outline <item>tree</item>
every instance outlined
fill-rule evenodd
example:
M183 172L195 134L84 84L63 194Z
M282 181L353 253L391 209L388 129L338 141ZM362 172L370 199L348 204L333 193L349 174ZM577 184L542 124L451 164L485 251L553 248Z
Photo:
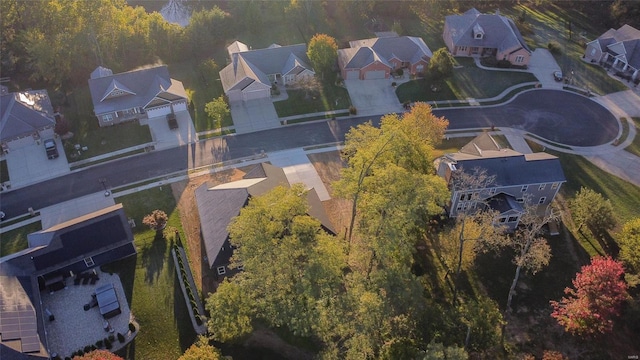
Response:
M626 283L622 279L624 271L621 263L610 258L597 257L592 259L589 265L583 266L572 282L574 288L566 288L565 293L568 297L563 297L560 302L552 301L550 303L554 310L551 316L557 320L560 325L564 327L566 331L576 335L585 336L592 336L610 332L613 327L613 321L620 313L621 306L628 296Z
M195 343L190 346L185 352L178 360L223 360L224 358L221 353L220 350L209 344L209 340L203 336L199 336Z
M63 117L61 117L60 120L56 121L56 123L54 129L55 134L60 135L58 136L63 136L69 132L70 130L69 124L67 120Z
M616 223L614 215L613 206L609 200L604 198L602 195L586 187L581 187L574 200L571 202L572 214L575 221L578 225L578 232L585 225L592 231L599 233L612 229Z
M143 224L158 232L164 229L166 225L168 220L168 216L164 211L156 209L149 214L145 216L142 220Z
M78 360L124 360L122 357L118 356L111 352L107 350L95 350L85 354L81 356L74 356L73 359Z
M432 341L428 344L423 356L421 360L465 360L469 358L469 355L463 347L453 346L445 346L441 343L437 343Z
M323 34L317 34L312 37L309 43L307 51L307 55L315 69L323 75L331 71L337 59L337 53L338 47L335 39L329 35Z
M209 117L215 121L219 127L224 118L230 115L230 110L227 103L222 95L215 99L210 102L206 103L205 107L205 111Z
M620 248L619 257L624 263L637 272L640 272L640 216L625 223L618 237L617 241Z
M444 47L435 51L430 61L428 66L428 70L434 79L438 79L447 77L451 76L455 62L452 56L446 47Z

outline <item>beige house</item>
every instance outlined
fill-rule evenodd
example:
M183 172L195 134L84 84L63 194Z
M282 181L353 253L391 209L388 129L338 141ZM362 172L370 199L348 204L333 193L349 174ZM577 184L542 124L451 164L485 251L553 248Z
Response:
M634 28L628 25L624 25L618 29L610 29L596 39L588 43L585 50L584 59L593 63L597 63L605 67L621 73L631 79L636 80L640 78L640 30Z
M482 14L477 9L473 8L460 15L454 15L446 16L443 34L443 39L450 52L453 56L476 57L493 57L497 60L507 60L513 65L524 66L528 65L531 55L531 51L527 46L514 22L496 12L495 14Z

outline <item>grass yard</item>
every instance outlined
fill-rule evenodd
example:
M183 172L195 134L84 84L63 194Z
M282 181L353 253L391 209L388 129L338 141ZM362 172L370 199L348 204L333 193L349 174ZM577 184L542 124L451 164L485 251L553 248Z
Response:
M108 265L105 270L117 272L121 277L131 309L142 329L134 341L118 354L128 359L142 360L147 359L176 359L192 344L196 336L188 316L188 311L178 283L174 264L170 256L171 245L174 240L174 229L183 233L175 201L170 186L161 187L117 198L123 205L128 217L133 218L137 226L134 230L134 241L138 252L137 256ZM142 223L142 218L155 209L160 209L166 212L169 217L168 225L164 232L166 237L156 236L156 232L145 227Z
M26 249L28 246L27 235L34 232L42 230L42 224L38 221L28 225L12 230L4 232L0 235L0 256L5 256Z
M320 90L319 94L315 94L308 97L305 91L301 90L297 90L287 89L288 99L282 101L274 102L274 106L279 117L284 117L319 112L348 109L351 105L351 101L348 92L345 88L329 83L325 82Z
M425 79L414 80L400 85L396 91L400 102L411 101L430 101L463 100L469 98L481 99L495 97L511 86L527 82L533 82L537 81L534 75L528 73L501 71L490 71L481 69L475 66L473 59L463 58L457 58L458 63L464 67L453 69L453 76L446 79L435 82ZM432 91L430 85L434 85L439 89L436 91Z
M640 156L640 133L636 133L636 136L633 141L629 146L625 148L625 150L637 156ZM640 118L635 117L631 119L635 125L637 131L640 132ZM626 127L628 128L629 124L627 123ZM621 138L624 140L626 137ZM629 121L629 119L626 120Z
M69 123L70 131L74 133L74 137L64 141L64 149L70 162L76 161L150 142L152 141L150 130L147 125L142 126L135 122L129 122L108 127L99 127L98 122L93 113L93 108L88 86L84 86L75 89L68 97L69 106L63 109L65 117ZM74 147L75 143L89 148L78 155Z

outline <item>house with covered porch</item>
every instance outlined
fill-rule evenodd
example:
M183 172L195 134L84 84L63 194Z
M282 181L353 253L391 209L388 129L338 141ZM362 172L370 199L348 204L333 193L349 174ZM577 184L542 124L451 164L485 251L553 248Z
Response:
M183 85L180 81L170 78L168 69L166 65L161 65L138 69L127 72L115 74L110 69L100 66L93 71L88 82L94 108L94 112L100 126L108 126L128 121L146 119L164 116L170 113L187 110L187 96Z
M587 44L584 55L585 60L593 63L597 63L605 67L621 73L624 76L634 80L640 79L640 31L629 25L625 25L617 29L610 29L597 38Z

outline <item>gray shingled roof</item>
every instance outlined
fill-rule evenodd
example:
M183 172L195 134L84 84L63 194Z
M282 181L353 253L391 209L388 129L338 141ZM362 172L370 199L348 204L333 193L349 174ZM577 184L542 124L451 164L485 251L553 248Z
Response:
M96 115L102 114L139 107L147 107L156 96L173 96L177 98L187 98L186 92L181 82L170 78L168 70L166 65L162 65L115 74L107 75L110 70L104 68L95 70L91 76L108 75L89 79L89 86ZM114 88L118 88L122 90L136 95L126 95L104 99Z
M495 195L488 199L487 204L490 208L497 211L501 214L511 210L514 210L518 212L523 212L523 207L521 203L517 202L515 197L504 193L500 193Z
M602 50L618 56L628 64L632 66L636 69L640 69L640 31L629 25L624 25L618 29L610 29L601 35L595 40L599 43Z
M306 44L300 44L284 46L270 46L269 48L243 51L244 47L239 46L240 42L236 42L228 48L233 61L220 72L221 81L225 92L232 90L241 90L255 81L262 83L270 87L271 83L267 75L276 74L284 74L291 70L293 61L297 61L297 65L312 70L309 60L306 54L307 49Z
M559 160L557 157L550 156L543 158L530 157L524 154L514 156L483 158L473 159L458 161L456 167L465 171L469 171L475 168L481 168L486 169L488 174L497 176L495 182L498 186L505 186L529 184L556 182L564 182L566 179Z
M377 60L391 67L389 60L396 58L404 62L409 62L413 64L423 59L428 61L432 56L432 52L421 38L408 36L387 36L375 38L350 41L351 48L339 50L339 56L344 68L361 68Z
M55 121L53 117L53 111L51 103L46 90L40 90L21 93L11 93L0 96L0 141L4 142L23 137L28 136L38 131L55 126Z
M462 46L492 48L503 50L514 48L523 48L531 53L513 21L501 15L495 14L482 14L474 8L461 15L451 15L445 17L445 22L448 26L450 32L455 46ZM483 39L475 39L473 35L474 29L479 26L484 32Z

